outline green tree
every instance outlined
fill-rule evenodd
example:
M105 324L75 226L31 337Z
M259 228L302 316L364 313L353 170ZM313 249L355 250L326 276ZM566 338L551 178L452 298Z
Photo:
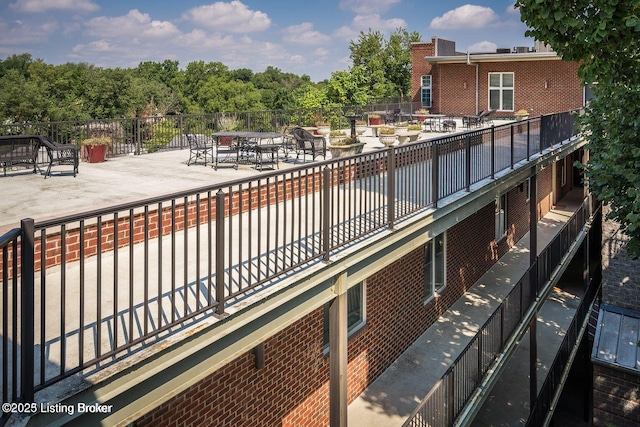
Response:
M420 41L420 35L416 32L409 33L404 29L398 28L390 35L388 41L380 31L361 32L357 41L351 41L349 48L351 52L350 57L353 63L353 67L361 67L368 77L368 91L371 98L379 98L403 96L411 91L411 43Z
M617 220L630 237L628 253L635 257L640 257L640 132L640 8L640 0L623 1L619 0L517 0L516 5L520 10L522 19L530 28L526 34L550 45L564 60L581 62L580 75L584 82L592 87L594 96L579 121L587 138L590 158L585 170L591 190L601 200L611 207L609 218Z
M348 71L343 71L333 72L331 77L327 83L326 88L326 96L329 103L340 105L365 105L369 97L368 90L369 82L369 78L362 66L354 66Z

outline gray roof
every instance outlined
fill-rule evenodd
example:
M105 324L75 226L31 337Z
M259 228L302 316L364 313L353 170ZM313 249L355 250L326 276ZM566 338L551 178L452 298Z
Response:
M610 365L632 371L636 373L640 372L640 312L621 308L609 305L603 305L600 310L592 354L592 361L597 363Z

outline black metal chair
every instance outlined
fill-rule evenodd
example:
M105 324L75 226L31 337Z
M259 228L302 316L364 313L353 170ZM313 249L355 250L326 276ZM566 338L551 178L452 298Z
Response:
M212 144L200 138L194 134L186 134L189 145L190 152L190 156L187 165L189 166L192 162L195 163L199 160L203 161L206 167L208 161L213 164L213 152L214 148Z
M292 130L293 137L296 141L296 150L297 154L296 158L297 160L302 152L303 158L306 162L305 154L311 154L314 161L317 156L322 155L325 160L326 158L326 141L324 137L314 135L301 127L297 127Z

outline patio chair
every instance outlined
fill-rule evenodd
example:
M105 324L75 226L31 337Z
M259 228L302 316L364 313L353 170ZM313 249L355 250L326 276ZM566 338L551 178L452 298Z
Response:
M187 164L188 166L193 162L195 163L199 160L203 160L205 167L208 161L213 164L213 150L214 148L212 144L208 143L201 138L194 134L186 134L187 139L189 144L190 153L189 154L190 156Z
M446 132L455 132L456 130L456 124L455 119L454 121L452 117L447 119L443 120L441 124L442 130Z
M296 142L296 149L297 155L296 159L298 159L301 153L305 162L306 160L305 154L311 154L314 161L315 161L316 156L322 155L325 160L326 158L326 141L324 137L314 135L300 127L296 127L291 131Z
M482 120L482 115L486 113L486 110L482 110L476 115L467 115L462 117L462 123L464 127L468 129L472 127L477 127L481 126Z
M213 148L215 150L214 157L214 170L217 170L219 163L230 161L233 163L233 167L237 170L239 165L241 149L245 149L245 154L249 147L246 143L242 145L238 142L234 142L234 138L231 136L221 136L216 138Z
M494 110L485 110L479 115L480 117L480 126L489 125L493 125L493 121L496 111Z

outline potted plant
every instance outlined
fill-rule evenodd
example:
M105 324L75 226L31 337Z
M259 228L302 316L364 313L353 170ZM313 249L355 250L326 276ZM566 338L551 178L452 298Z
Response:
M327 121L324 121L320 120L315 123L317 130L316 130L319 135L325 136L329 134L331 130L331 123Z
M363 135L366 130L366 121L362 120L356 120L355 122L355 126L356 134L359 135Z
M403 143L416 141L418 137L422 131L422 124L411 124L407 126L407 131L403 134L399 134L398 137L399 144L403 144Z
M381 118L379 114L368 114L368 119L370 127L371 126L380 125L381 123Z
M514 113L514 115L518 121L524 120L528 119L529 115L529 114L528 110L524 109L520 109Z
M396 134L401 135L406 134L406 133L408 130L408 126L409 126L408 122L398 122L395 126Z
M413 113L416 115L416 119L420 121L424 121L429 113L429 110L427 109L421 108L417 110Z
M379 139L382 144L388 147L389 146L393 145L396 141L396 137L395 128L391 127L381 127L379 130Z
M332 141L328 148L333 158L347 157L353 155L362 153L365 143L360 141L357 137L344 137L337 139L334 141Z
M339 130L330 130L329 134L329 143L332 144L337 141L345 138L345 134L343 131Z
M82 141L82 146L85 147L86 152L86 156L90 164L91 163L97 163L105 161L107 147L111 145L112 141L111 137L105 136L101 136L99 137L94 137L86 139Z

